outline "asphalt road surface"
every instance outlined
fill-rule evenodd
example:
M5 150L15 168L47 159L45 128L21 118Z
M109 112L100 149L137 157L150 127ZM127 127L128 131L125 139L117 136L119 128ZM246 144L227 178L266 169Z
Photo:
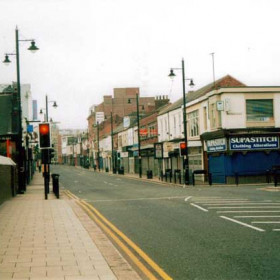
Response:
M280 192L266 186L200 187L191 187L183 188L139 180L131 179L126 176L95 172L90 170L66 166L52 166L52 172L60 174L60 185L90 203L155 261L172 279L280 279Z

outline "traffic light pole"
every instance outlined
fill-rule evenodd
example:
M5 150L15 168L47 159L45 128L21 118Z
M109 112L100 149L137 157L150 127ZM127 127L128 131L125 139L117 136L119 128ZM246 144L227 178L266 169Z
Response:
M49 187L49 179L48 164L46 162L48 159L48 149L44 149L43 151L42 149L42 154L44 161L43 165L44 167L43 178L44 176L44 189L45 197L46 201L48 199Z
M50 127L49 123L42 123L40 124L39 125L39 142L41 151L43 167L44 167L43 175L44 179L44 183L45 199L48 199L49 187L50 176L49 171L49 153L51 144L50 135Z
M182 70L183 88L183 113L184 131L184 140L185 144L186 152L184 156L184 160L183 167L184 165L185 178L184 185L189 185L189 160L188 156L187 133L187 126L186 107L186 102L185 83L185 74L184 59L182 59Z
M50 161L49 154L49 150L50 152L49 148L46 153L47 164L45 164L45 169L46 167L47 171L45 175L46 186L45 187L48 195L49 193L49 189L50 173L50 168L49 161ZM48 122L48 97L46 94L46 122Z

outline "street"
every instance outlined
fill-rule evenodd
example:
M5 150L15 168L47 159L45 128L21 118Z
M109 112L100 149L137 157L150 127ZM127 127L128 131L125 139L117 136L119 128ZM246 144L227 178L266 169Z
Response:
M90 170L58 165L52 167L52 173L60 174L60 184L61 190L66 189L93 206L114 225L137 245L173 279L279 279L280 247L279 239L280 235L280 193L271 187L262 186L192 187L182 188L159 183L129 178L125 176L94 172Z

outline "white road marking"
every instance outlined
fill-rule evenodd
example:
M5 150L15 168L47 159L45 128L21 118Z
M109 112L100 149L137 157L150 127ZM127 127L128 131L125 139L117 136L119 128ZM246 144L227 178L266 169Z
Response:
M210 207L207 209L250 209L250 208L252 209L263 208L261 209L266 208L280 208L280 206L259 206L261 207L255 206L227 206L223 207Z
M215 204L218 203L216 204L229 203L245 203L249 201L247 200L239 200L241 199L235 200L237 199L231 200L226 200L222 199L218 200L199 200L194 198L193 200L197 203L206 204L211 204L211 203Z
M280 224L280 221L252 221L254 222L250 222L253 224Z
M208 210L200 206L193 203L189 204L205 212L208 212Z
M228 202L230 203L221 204L223 203L210 203L204 204L202 205L209 206L221 206L236 205L240 205L238 206L243 205L277 205L275 206L279 205L280 207L280 203L272 203L256 202L235 202L237 203L233 202Z
M273 229L273 231L280 231L280 229Z
M205 201L203 202L207 201L212 202L227 201L246 201L249 199L236 198L228 199L219 197L215 198L207 197L209 198L205 197L206 198L202 197L194 197L194 200L199 201Z
M280 216L234 216L234 218L279 218Z
M187 201L191 198L193 197L191 196L187 196L189 197L186 197L184 201L186 202Z
M268 210L260 211L244 210L237 210L235 211L217 211L217 213L279 213L280 211L276 210Z
M151 200L162 200L181 199L186 197L184 196L174 196L172 197L163 197L147 198L140 198L124 199L117 199L113 200L115 199L101 200L90 200L90 202L110 202L127 201L134 201Z
M266 231L260 228L256 227L255 227L245 223L239 221L225 216L219 216L222 218L238 224L242 225L246 227L251 228L258 231L262 232Z

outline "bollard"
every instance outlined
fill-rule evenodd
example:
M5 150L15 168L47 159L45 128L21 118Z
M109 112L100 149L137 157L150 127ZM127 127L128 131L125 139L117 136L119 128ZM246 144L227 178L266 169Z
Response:
M59 174L53 174L51 175L52 177L53 191L57 198L59 198Z
M211 187L212 183L212 173L208 173L208 178L209 184Z

